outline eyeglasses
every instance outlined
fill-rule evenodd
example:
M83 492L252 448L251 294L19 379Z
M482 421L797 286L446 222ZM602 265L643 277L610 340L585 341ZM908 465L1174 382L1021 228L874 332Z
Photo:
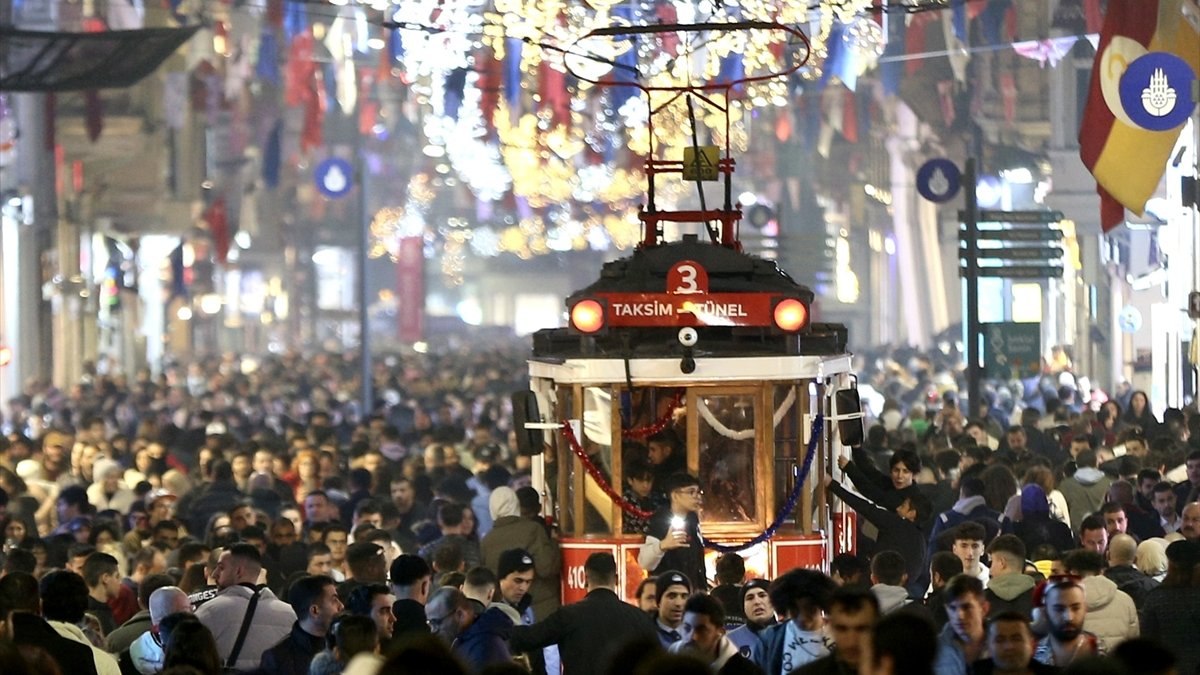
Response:
M676 490L677 492L690 497L699 497L704 495L704 491L697 487L692 487Z

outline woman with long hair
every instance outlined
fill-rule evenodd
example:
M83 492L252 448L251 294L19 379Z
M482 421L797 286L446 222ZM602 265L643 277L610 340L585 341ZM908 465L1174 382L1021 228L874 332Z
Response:
M206 674L217 675L223 671L217 645L211 631L192 614L180 612L163 618L159 626L159 632L163 642L164 659L163 664L164 670L177 666L191 666Z

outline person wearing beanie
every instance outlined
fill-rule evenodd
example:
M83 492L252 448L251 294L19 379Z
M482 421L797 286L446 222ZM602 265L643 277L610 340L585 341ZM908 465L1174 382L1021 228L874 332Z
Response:
M533 597L530 591L536 577L535 563L530 552L520 548L503 551L500 556L496 569L497 584L499 591L498 598L488 607L489 611L496 610L503 611L516 626L533 624L535 619L532 607ZM559 661L556 647L549 647L544 651L536 651L528 654L531 664L535 666L535 672L544 668L547 672L558 672Z
M94 483L87 488L87 499L97 511L114 510L123 514L127 513L136 500L136 496L123 482L123 470L118 462L106 457L100 457L95 462L93 468Z
M726 631L733 631L745 624L745 617L742 610L742 585L745 579L746 570L743 558L738 553L727 553L720 556L716 562L716 578L717 584L710 592L722 605Z
M746 582L741 589L741 602L746 622L740 627L728 633L728 638L738 649L740 653L748 658L762 643L759 635L766 628L775 624L776 620L770 601L768 590L770 581L762 579L753 579Z
M1067 551L1075 548L1070 526L1052 516L1049 501L1043 488L1035 483L1027 483L1021 487L1021 491L1019 495L1021 518L1015 521L1006 518L1002 525L1002 533L1016 535L1025 545L1027 551L1032 551L1044 544L1049 544L1059 551Z
M658 611L655 626L660 643L665 648L680 640L682 636L679 630L683 617L685 604L692 591L690 579L682 572L671 570L664 573L658 577L656 588Z
M533 580L528 592L531 596L533 620L543 620L558 608L561 582L561 553L542 525L532 519L520 517L520 505L516 492L507 486L494 488L489 499L489 507L493 520L492 529L485 535L480 544L482 564L489 569L496 571L499 578L504 579L500 569L501 557L506 551L517 550L525 552L533 561Z

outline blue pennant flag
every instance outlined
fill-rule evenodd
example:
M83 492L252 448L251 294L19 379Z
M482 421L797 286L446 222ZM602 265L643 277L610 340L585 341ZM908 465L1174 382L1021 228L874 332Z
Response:
M905 63L901 58L907 53L906 40L907 27L904 13L893 13L887 17L887 43L880 62L880 79L885 95L894 95L898 93L905 68Z
M819 82L819 88L823 89L828 83L831 77L837 76L845 86L852 91L856 90L857 76L857 65L853 50L848 45L845 38L845 27L841 22L835 21L827 38L827 56L821 78Z
M444 85L443 111L445 115L457 121L459 116L459 112L463 101L466 76L468 72L466 68L456 68L447 75Z
M389 30L388 37L388 45L390 57L392 62L396 62L401 60L405 53L402 36L401 32L397 29Z
M960 2L955 4L952 10L952 25L955 38L964 44L967 42L967 27L966 6L966 2Z
M521 80L521 72L520 68L524 43L518 38L505 38L505 54L503 66L503 86L506 100L511 110L515 112L520 102L521 94L520 88Z
M1003 42L1002 33L1005 21L1005 16L1012 4L1012 0L989 0L988 4L979 17L980 28L983 40L986 45L999 45Z
M745 70L743 58L740 53L732 53L721 58L719 72L717 78L717 83L725 84L739 80L745 77ZM735 90L740 91L745 87L738 85Z
M267 138L263 149L262 172L262 178L265 186L269 189L273 189L279 185L281 165L281 143L282 121L276 121Z
M304 2L289 1L285 3L286 6L283 26L288 45L291 44L294 38L308 29L308 20L306 7Z
M278 86L281 81L279 62L279 48L274 29L268 28L261 33L256 70L256 75L259 80Z

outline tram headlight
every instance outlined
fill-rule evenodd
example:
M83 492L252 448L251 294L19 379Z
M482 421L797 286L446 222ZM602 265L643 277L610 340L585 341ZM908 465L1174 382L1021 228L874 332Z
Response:
M580 333L591 335L597 333L604 327L605 317L605 309L601 302L588 298L575 303L570 310L570 327Z
M779 330L790 333L799 331L807 326L810 318L808 305L796 298L782 298L775 303L773 311L773 320L775 325Z

